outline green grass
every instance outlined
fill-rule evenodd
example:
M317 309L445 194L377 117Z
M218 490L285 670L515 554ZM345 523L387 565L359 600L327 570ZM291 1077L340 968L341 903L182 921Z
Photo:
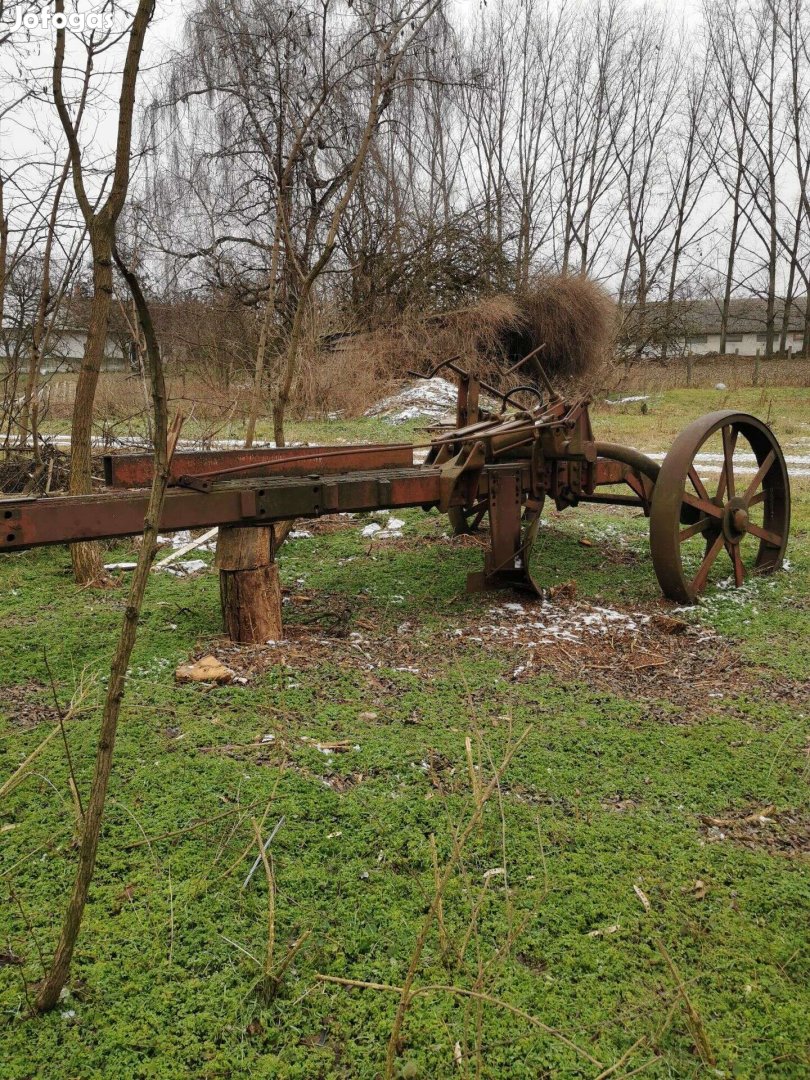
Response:
M748 388L725 390L683 389L658 392L651 390L646 401L608 406L600 399L591 410L597 438L607 441L627 441L646 450L667 450L678 433L692 420L703 414L722 409L732 409L752 413L771 424L785 451L795 446L810 453L810 391L789 387ZM624 396L640 396L636 390L609 395L616 400Z
M285 427L285 437L288 445L298 443L315 444L334 444L380 442L385 444L404 442L428 442L430 436L424 431L430 420L411 420L393 424L380 417L359 417L330 420L323 418L291 419ZM185 440L244 440L245 424L229 417L221 423L198 420L192 415L184 423L181 437ZM145 434L142 415L115 422L95 422L93 435L100 437L109 434L116 438ZM71 430L70 420L49 418L45 426L45 436L69 435ZM256 444L273 441L272 421L265 417L258 420L255 438Z
M716 674L687 669L683 695L616 673L575 677L545 668L515 679L522 654L471 640L495 600L463 594L464 577L481 562L477 549L441 538L447 523L435 513L406 512L405 542L371 544L360 536L361 519L284 547L280 568L292 595L312 599L286 605L291 642L263 653L224 653L251 677L247 687L176 686L175 664L217 644L219 596L214 572L185 581L154 574L131 667L97 871L66 1000L51 1016L30 1017L22 983L35 984L53 947L75 865L75 818L63 745L54 739L0 808L0 948L24 959L24 966L0 966L0 1075L5 1078L199 1077L370 1078L380 1076L397 997L382 992L322 985L316 973L401 985L432 890L431 833L443 862L451 856L453 829L472 812L465 737L489 776L513 734L532 728L466 849L443 903L447 933L457 945L465 938L485 879L489 881L463 962L450 963L433 928L416 983L475 987L479 966L495 958L513 928L526 925L486 974L487 992L559 1029L607 1066L646 1036L616 1076L650 1062L643 1076L797 1077L810 1075L810 901L807 680L810 669L810 487L796 490L789 571L757 582L738 604L722 593L685 617L723 634L742 665L718 698L693 692ZM0 571L0 784L50 731L48 682L46 656L64 704L84 671L100 680L91 700L99 702L126 590L82 591L71 584L67 551L55 549L6 557ZM636 611L663 612L646 547L646 522L628 513L584 509L546 514L533 568L542 585L576 579L579 599ZM461 998L438 992L418 998L408 1012L398 1070L402 1077L476 1076L476 1009ZM483 1077L594 1077L600 1070L496 1005L485 1005L479 1022ZM271 1003L261 1000L256 981L267 942L267 889L261 869L245 892L240 887L254 857L250 819L266 812L265 835L282 814L287 818L274 843L277 954L307 930L312 932ZM596 410L599 436L664 446L669 425L716 404L675 393L644 415ZM718 1060L715 1070L701 1065L682 1007L665 1023L677 993L657 947L659 940L674 958ZM71 721L68 733L79 790L89 790L98 709ZM716 839L706 821L770 806L776 821ZM784 423L802 431L807 405L798 390L780 399ZM238 811L174 838L158 836L228 811ZM343 740L354 749L326 756L313 743ZM790 835L804 851L780 852L778 838Z

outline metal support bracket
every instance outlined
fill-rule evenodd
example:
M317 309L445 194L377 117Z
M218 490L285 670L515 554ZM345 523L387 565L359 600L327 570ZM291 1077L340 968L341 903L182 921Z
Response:
M22 539L22 528L21 511L22 507L28 505L34 501L32 497L26 496L5 498L0 505L0 538L9 544L16 542L19 543Z
M440 493L439 509L445 513L449 510L462 477L471 473L480 473L486 461L486 450L484 442L474 442L463 445L461 450L453 457L441 464ZM475 490L466 493L465 503L474 498Z
M523 495L522 470L519 466L506 464L488 467L486 471L489 491L490 549L486 554L484 571L468 574L467 591L474 592L492 589L515 588L540 596L540 590L532 578L529 569L530 551L536 534L539 514L534 515L524 531L521 526Z

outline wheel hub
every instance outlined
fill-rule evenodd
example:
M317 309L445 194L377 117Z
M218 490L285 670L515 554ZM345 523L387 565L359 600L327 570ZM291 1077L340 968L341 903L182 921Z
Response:
M747 508L741 498L737 497L728 502L725 506L722 526L725 537L730 543L739 543L745 534L749 521L749 516Z

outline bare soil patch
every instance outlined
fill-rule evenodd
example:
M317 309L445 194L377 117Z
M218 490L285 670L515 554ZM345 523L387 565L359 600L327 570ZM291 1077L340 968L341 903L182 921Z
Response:
M792 809L777 810L773 805L731 811L718 817L702 816L702 833L707 844L729 841L753 851L761 851L770 855L806 859L810 859L810 817Z
M17 729L31 729L44 722L55 723L59 718L59 714L53 704L48 704L41 699L50 692L45 686L34 681L30 681L21 685L4 687L0 696L0 713Z

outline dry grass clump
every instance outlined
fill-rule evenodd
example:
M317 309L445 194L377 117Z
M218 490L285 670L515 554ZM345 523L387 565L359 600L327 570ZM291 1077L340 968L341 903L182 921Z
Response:
M545 344L539 359L548 374L563 379L581 379L596 372L611 352L615 326L616 304L602 286L582 275L545 275L537 278L526 292L517 298L526 328L510 340L510 351L517 360Z
M341 340L328 349L315 347L310 344L303 350L294 387L294 408L290 411L294 417L324 416L334 413L349 417L361 416L369 406L392 393L396 383L386 351L368 340L371 335L362 335Z
M502 372L545 344L541 354L516 376L523 381L539 380L538 363L557 383L599 381L604 364L612 355L615 314L615 303L601 286L582 276L547 275L537 278L525 292L515 295L500 293L483 297L475 303L452 311L426 315L420 311L404 314L395 326L347 339L340 348L348 369L365 379L370 369L388 372L391 377L403 377L408 370L425 372L444 359L456 358L463 366L497 383Z
M373 354L385 356L391 372L401 377L407 370L426 371L441 361L455 357L462 365L484 374L493 374L501 364L509 359L509 340L511 335L520 333L527 327L519 305L514 297L504 294L495 294L481 299L474 304L448 312L429 314L419 311L407 312L396 325L367 337Z

